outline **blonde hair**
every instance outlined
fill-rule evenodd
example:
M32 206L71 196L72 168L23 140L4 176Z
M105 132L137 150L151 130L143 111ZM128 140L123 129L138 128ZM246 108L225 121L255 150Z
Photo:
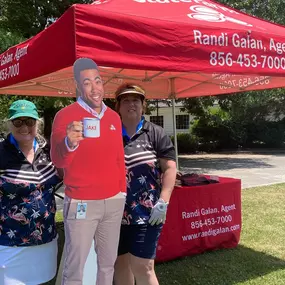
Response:
M36 120L37 133L37 137L40 136L38 137L43 137L44 127L44 120L42 118L38 118L40 119ZM6 119L4 120L3 121L3 131L5 135L6 135L11 132L11 124L12 124L11 120Z

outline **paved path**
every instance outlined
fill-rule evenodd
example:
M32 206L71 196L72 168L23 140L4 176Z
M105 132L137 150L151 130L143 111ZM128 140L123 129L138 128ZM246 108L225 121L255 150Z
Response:
M246 188L263 185L285 182L285 153L279 154L253 154L242 153L238 154L215 154L183 155L179 156L180 170L184 172L190 173L194 172L204 174L210 174L227 177L238 178L242 180L242 188ZM58 210L62 210L62 200L57 197ZM63 196L63 189L59 189L58 193Z
M180 170L189 173L193 172L200 173L210 174L227 177L238 178L242 180L242 188L246 188L277 183L285 182L285 154L250 154L218 154L196 155L190 155L180 156L179 160L180 162Z

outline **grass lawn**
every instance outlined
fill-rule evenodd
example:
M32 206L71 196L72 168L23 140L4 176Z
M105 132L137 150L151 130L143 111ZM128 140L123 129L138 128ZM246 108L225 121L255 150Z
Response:
M241 241L238 247L234 249L218 250L157 265L156 270L159 279L160 285L231 285L235 284L240 285L285 285L285 183L271 186L246 189L242 190L242 209L243 221ZM63 236L62 223L62 218L59 214L57 217L61 236ZM47 285L54 285L56 281L50 281ZM60 238L60 245L63 245L63 238Z

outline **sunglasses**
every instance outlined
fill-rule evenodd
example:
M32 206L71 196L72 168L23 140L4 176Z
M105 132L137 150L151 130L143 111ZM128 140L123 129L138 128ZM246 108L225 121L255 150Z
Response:
M24 124L29 127L31 127L35 126L36 122L36 120L32 118L29 118L24 120L18 119L16 119L12 120L12 124L17 128L19 128Z

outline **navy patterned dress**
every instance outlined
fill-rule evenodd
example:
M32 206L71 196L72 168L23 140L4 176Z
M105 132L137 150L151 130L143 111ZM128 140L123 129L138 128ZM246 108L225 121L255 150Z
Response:
M35 151L35 157L33 163L30 163L19 149L15 140L11 134L4 141L0 142L0 245L16 247L23 246L32 246L39 245L51 242L57 235L55 227L55 219L56 205L54 195L54 187L61 181L54 166L51 161L49 155L49 149L44 141L40 143L35 139L34 145Z

